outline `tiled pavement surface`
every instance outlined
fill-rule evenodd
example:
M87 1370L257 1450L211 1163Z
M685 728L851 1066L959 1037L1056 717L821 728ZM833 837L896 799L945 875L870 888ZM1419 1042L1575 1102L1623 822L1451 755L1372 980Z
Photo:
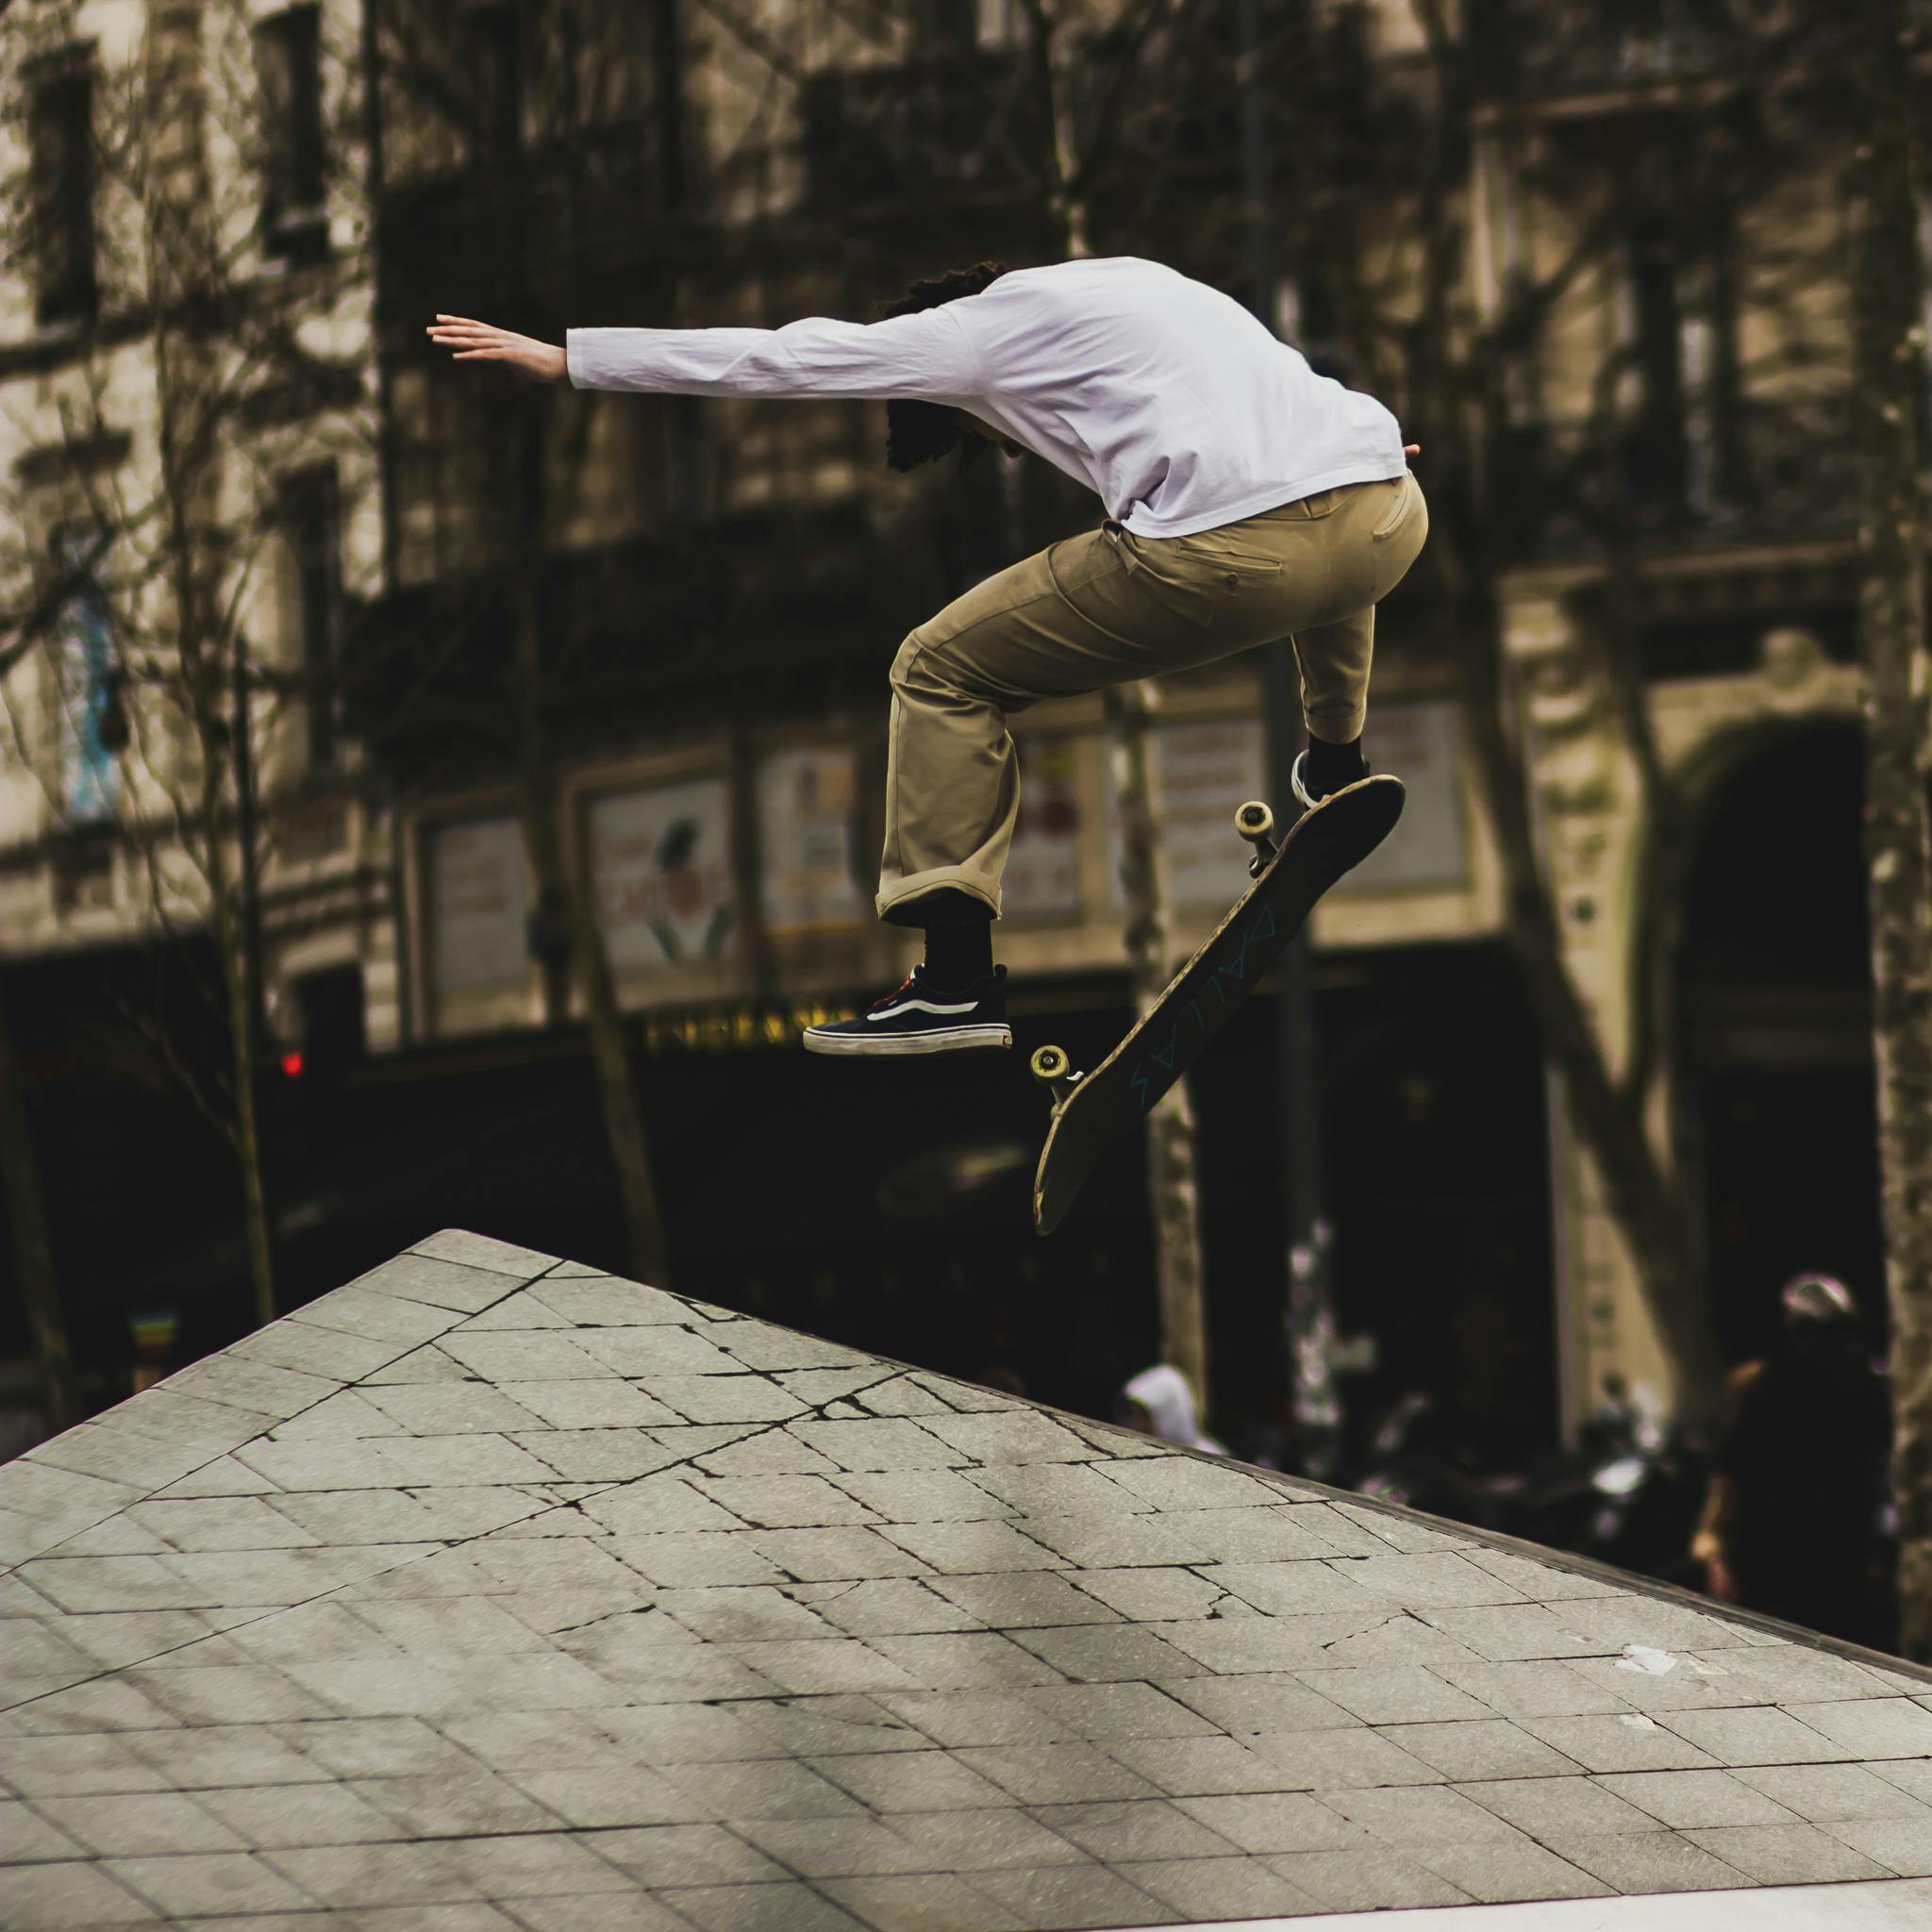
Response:
M448 1232L0 1469L0 1919L11 1932L144 1924L426 1932L1007 1932L1932 1874L1932 1674L1881 1666L1288 1479L1228 1465L471 1235Z

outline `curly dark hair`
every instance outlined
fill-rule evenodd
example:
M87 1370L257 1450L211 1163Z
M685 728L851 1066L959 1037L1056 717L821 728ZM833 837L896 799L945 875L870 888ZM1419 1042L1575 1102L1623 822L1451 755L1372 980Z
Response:
M901 474L943 457L957 447L962 449L962 464L975 460L988 446L986 440L963 429L953 410L945 406L913 399L888 400L887 464ZM982 261L971 267L912 281L905 297L881 308L877 320L920 312L981 291L1008 272L1006 264Z

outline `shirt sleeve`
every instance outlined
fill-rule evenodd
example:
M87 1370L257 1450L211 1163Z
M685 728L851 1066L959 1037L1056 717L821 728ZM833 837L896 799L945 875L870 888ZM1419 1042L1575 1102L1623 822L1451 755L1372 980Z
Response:
M666 329L606 327L575 328L567 331L567 371L575 388L646 392L773 396L910 397L937 401L966 401L977 396L981 384L975 348L957 319L939 308L866 325L816 317L771 330L749 328Z

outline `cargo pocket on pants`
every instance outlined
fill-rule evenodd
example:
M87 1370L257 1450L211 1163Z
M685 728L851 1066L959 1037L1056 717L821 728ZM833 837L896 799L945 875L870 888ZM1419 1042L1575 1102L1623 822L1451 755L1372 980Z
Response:
M1245 541L1232 533L1239 525L1212 529L1175 541L1195 569L1221 578L1231 587L1239 579L1267 579L1281 576L1285 566L1281 558L1267 551L1252 538Z
M1221 584L1219 575L1210 578L1181 552L1185 539L1144 540L1124 531L1116 545L1124 560L1132 595L1159 618L1205 631L1212 626L1214 610L1213 588Z
M1412 474L1406 472L1398 481L1400 486L1393 505L1381 522L1371 529L1372 541L1382 541L1396 534L1413 512L1419 500L1419 493Z

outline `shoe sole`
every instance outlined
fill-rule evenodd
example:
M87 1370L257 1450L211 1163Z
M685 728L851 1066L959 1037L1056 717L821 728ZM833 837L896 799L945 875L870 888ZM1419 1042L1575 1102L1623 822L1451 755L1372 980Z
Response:
M867 1036L844 1034L818 1034L808 1028L802 1039L807 1051L863 1057L887 1057L979 1049L1001 1049L1011 1047L1010 1026L982 1024L951 1029L932 1029L906 1033Z

